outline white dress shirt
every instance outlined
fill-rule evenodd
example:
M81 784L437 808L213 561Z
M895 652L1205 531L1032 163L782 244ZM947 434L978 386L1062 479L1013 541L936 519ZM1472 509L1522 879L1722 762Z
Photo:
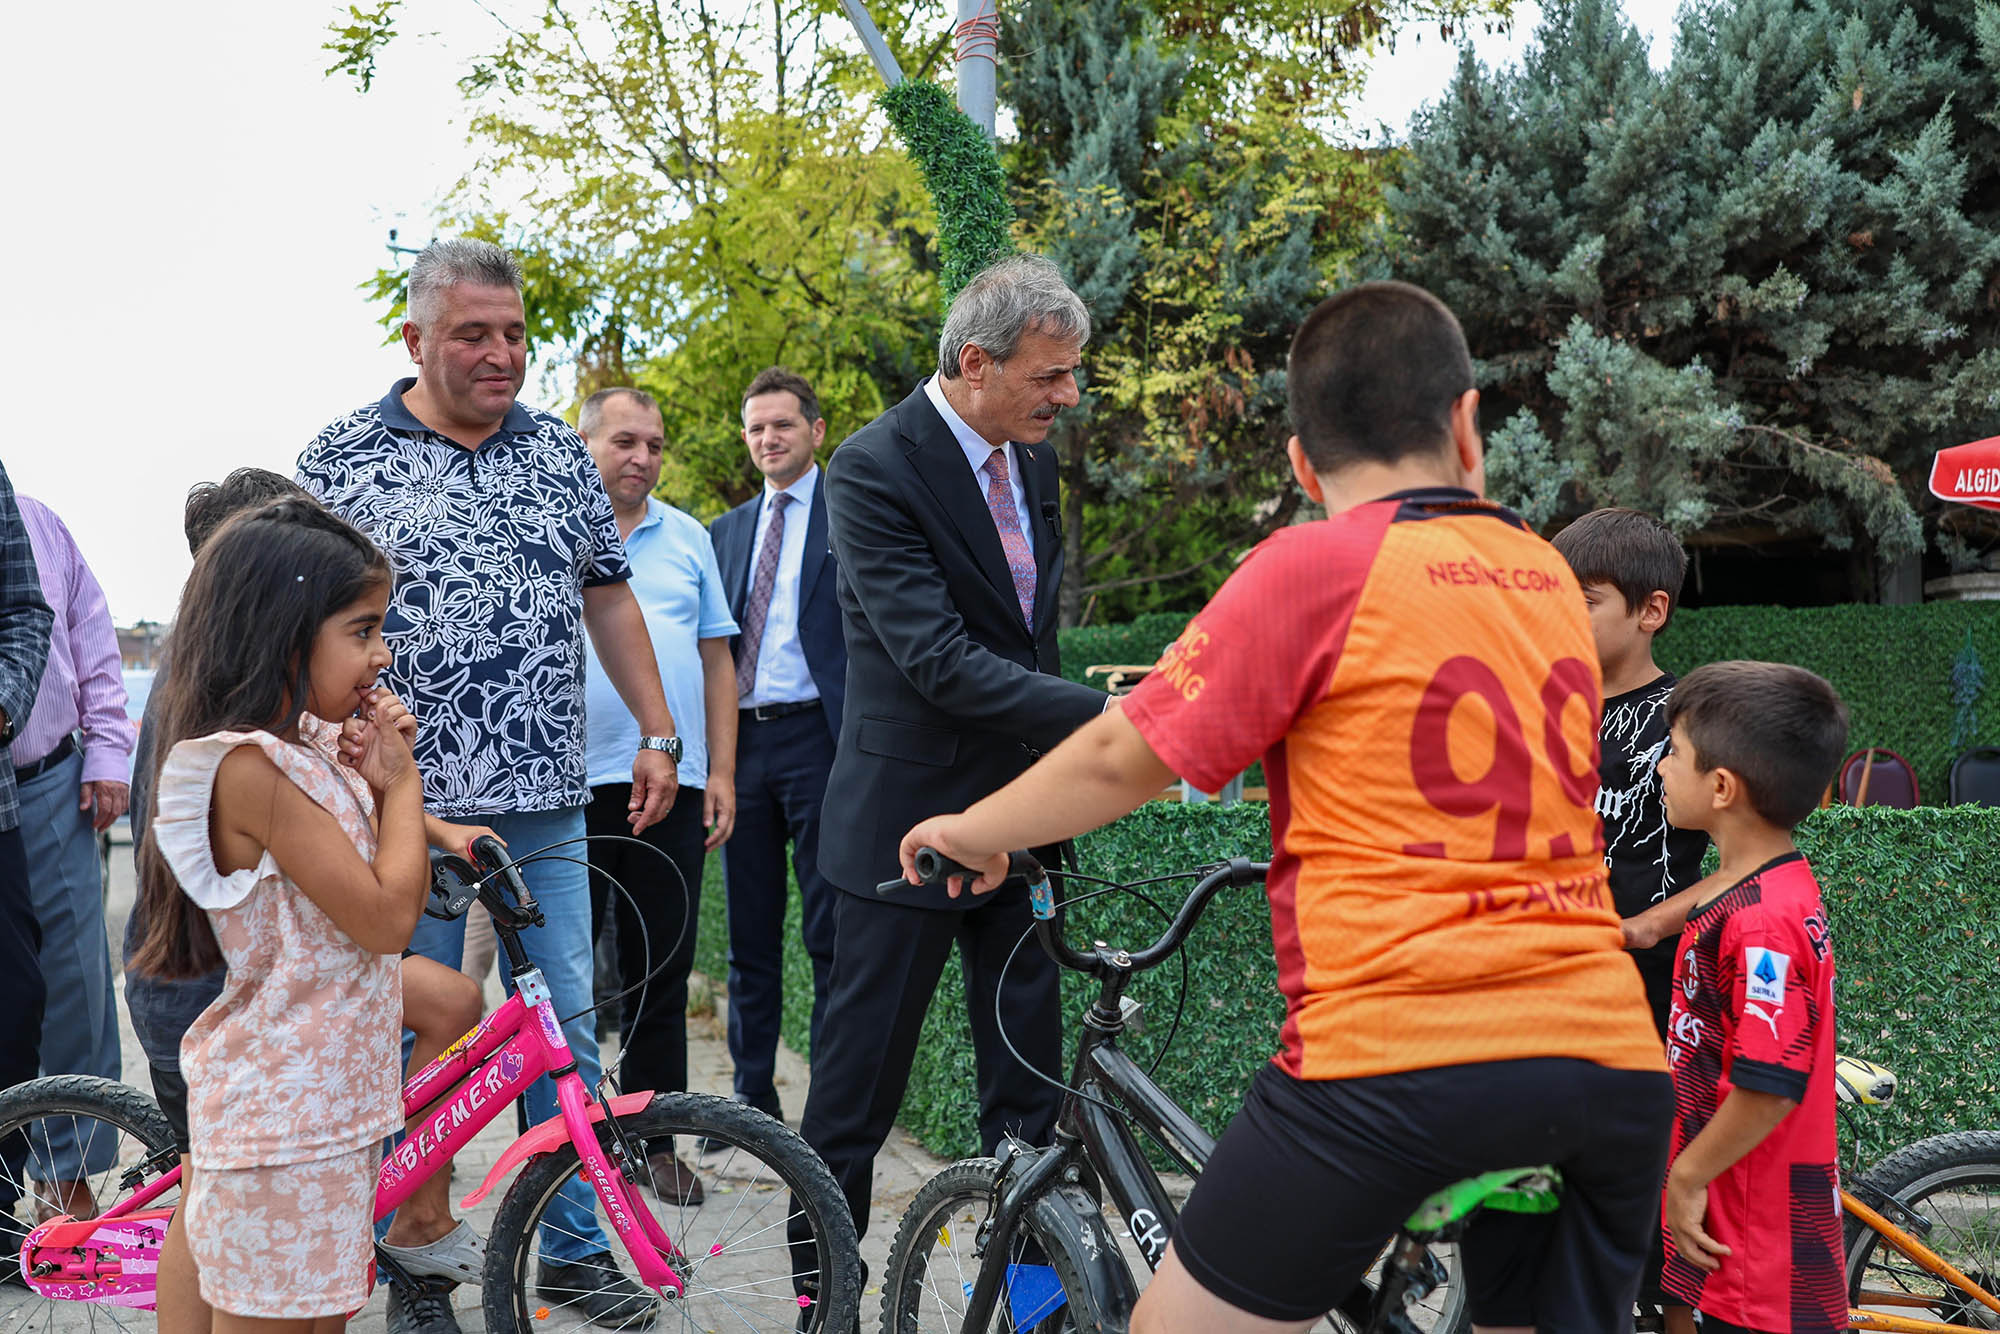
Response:
M800 581L809 517L820 473L816 463L788 487L778 488L767 481L752 542L745 598L754 587L757 564L774 511L773 498L781 492L789 497L772 595L763 629L752 692L739 701L743 708L811 701L820 697L799 639Z
M925 383L926 394L954 435L974 472L981 496L986 496L990 479L985 465L995 447L967 425L951 406L942 392L940 378L934 374ZM1009 484L1021 531L1032 552L1037 548L1036 532L1031 523L1016 447L1011 441L1005 445Z

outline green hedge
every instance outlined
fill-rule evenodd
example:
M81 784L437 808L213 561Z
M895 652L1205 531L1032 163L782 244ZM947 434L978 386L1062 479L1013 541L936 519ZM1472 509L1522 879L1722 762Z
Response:
M1871 1160L1895 1145L1948 1129L2000 1127L2000 838L2000 812L1974 809L1899 811L1837 808L1814 815L1799 839L1822 880L1835 932L1840 1048L1891 1067L1902 1079L1897 1103L1864 1119L1863 1157ZM1263 893L1253 887L1215 900L1186 950L1190 974L1182 1028L1156 1077L1211 1130L1223 1128L1254 1071L1274 1052L1282 1008L1277 993ZM1084 869L1119 880L1153 875L1232 855L1269 855L1263 806L1216 807L1156 803L1082 842ZM948 968L928 1016L900 1121L932 1151L950 1157L977 1151L973 1066L961 981L955 966ZM1162 920L1134 899L1119 894L1082 905L1072 913L1072 937L1141 944L1156 937ZM1136 982L1131 993L1147 1003L1149 1030L1129 1047L1150 1065L1169 1025L1181 987L1179 966L1171 963ZM802 949L794 947L787 960L786 1041L802 1050L811 990ZM713 874L705 894L698 968L722 977L721 889ZM1089 1001L1089 983L1066 977L1063 1012L1072 1021ZM1174 886L1152 892L1169 910L1180 901Z
M1873 745L1897 751L1912 762L1927 804L1945 804L1953 734L1952 667L1969 634L1990 679L2000 682L2000 602L1950 602L1903 606L1849 605L1800 609L1757 606L1733 606L1680 610L1655 646L1660 664L1680 675L1705 662L1742 658L1782 661L1806 667L1831 680L1848 705L1851 714L1850 751ZM1060 631L1064 675L1081 681L1084 668L1095 663L1149 663L1176 636L1187 618L1173 614L1153 614L1122 625ZM2000 744L2000 692L1988 690L1978 704L1977 725L1959 747Z

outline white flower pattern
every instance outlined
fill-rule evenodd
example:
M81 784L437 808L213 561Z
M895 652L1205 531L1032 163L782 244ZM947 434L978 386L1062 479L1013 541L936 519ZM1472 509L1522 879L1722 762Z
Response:
M582 587L629 579L630 571L600 477L581 440L561 418L516 404L496 436L471 452L425 429L402 404L405 379L382 400L332 422L298 460L298 481L330 508L366 533L389 555L397 577L383 631L396 661L384 677L422 722L416 752L430 813L447 819L582 806L589 800L584 759Z

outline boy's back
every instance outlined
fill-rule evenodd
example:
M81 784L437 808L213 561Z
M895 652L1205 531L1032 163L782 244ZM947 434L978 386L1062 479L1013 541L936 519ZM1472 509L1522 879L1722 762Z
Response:
M1287 1017L1279 1066L1300 1079L1332 1079L1526 1057L1569 1056L1624 1070L1659 1070L1660 1053L1608 894L1596 814L1598 685L1592 641L1575 580L1559 555L1514 516L1463 491L1443 489L1401 493L1276 535L1251 555L1125 705L1126 715L1171 768L1212 791L1264 752L1276 849L1268 889Z
M1835 1160L1833 954L1819 887L1804 856L1796 853L1773 860L1696 909L1681 935L1668 1051L1677 1101L1673 1148L1676 1158L1705 1127L1733 1088L1745 1088L1799 1103L1759 1144L1709 1185L1706 1231L1731 1251L1718 1271L1706 1273L1677 1254L1670 1235L1663 1287L1712 1318L1752 1329L1800 1334L1845 1328L1847 1313Z

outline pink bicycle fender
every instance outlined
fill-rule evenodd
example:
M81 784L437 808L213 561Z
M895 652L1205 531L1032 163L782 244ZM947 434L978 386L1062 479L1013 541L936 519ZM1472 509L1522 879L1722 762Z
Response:
M480 1185L459 1203L462 1210L474 1208L504 1179L512 1175L519 1166L533 1156L551 1151L570 1141L570 1135L562 1116L558 1115L535 1126L515 1140L502 1154ZM614 1114L621 1117L637 1113L645 1108L655 1095L652 1091L641 1091L616 1096L610 1105ZM602 1121L605 1111L601 1104L592 1104L588 1112L591 1122Z

